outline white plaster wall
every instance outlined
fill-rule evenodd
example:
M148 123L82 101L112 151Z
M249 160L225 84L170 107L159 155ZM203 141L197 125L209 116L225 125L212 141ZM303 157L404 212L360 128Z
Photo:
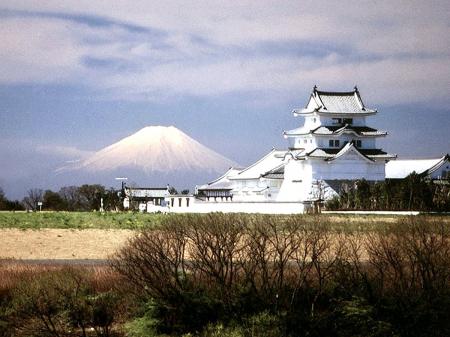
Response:
M284 179L277 197L277 201L301 201L305 200L306 196L309 192L311 183L311 168L309 164L305 161L290 159L285 167Z
M366 126L366 118L364 117L348 117L340 115L341 116L337 116L334 118L353 118L353 124L351 125L358 126ZM330 117L320 116L320 125L329 126L333 126L333 117Z
M372 181L385 180L385 165L384 161L371 163L364 160L359 155L350 153L336 160L329 162L319 159L318 160L310 159L302 161L293 159L288 162L285 167L285 177L276 201L305 201L319 198L318 183L322 184L321 188L323 192L321 197L328 199L336 195L335 191L327 184L325 180L351 180L364 179Z
M305 127L307 129L312 129L316 128L321 125L320 119L321 118L316 115L311 115L313 116L302 117L304 118L304 122L303 127Z
M303 148L307 150L305 151L309 151L312 150L317 147L316 138L317 137L309 136L303 136L299 137L296 137L294 141L294 147L297 148Z
M355 136L357 135L349 134L343 134L343 135L336 137L337 136L331 137L315 137L317 138L317 142L320 144L319 147L323 147L328 148L329 146L329 140L333 139L339 139L340 143L339 148L343 147L344 146L344 142L350 142L353 140L361 140L361 148L366 149L371 149L376 148L376 142L375 138L362 138Z
M348 180L363 179L374 181L385 180L385 161L375 162L368 162L364 160L357 154L347 154L342 157L335 160L326 162L322 160L311 160L312 172L312 179L319 180L330 180L343 179Z
M169 210L170 213L208 213L212 212L235 213L250 213L273 214L299 214L304 212L304 206L302 203L294 202L220 202L205 202L197 199L193 199L194 201L190 203L190 207L186 207L184 203L182 207L173 206ZM175 205L179 205L176 202Z
M233 201L246 202L254 202L271 201L276 200L281 185L283 180L279 180L260 178L260 179L246 180L233 180Z

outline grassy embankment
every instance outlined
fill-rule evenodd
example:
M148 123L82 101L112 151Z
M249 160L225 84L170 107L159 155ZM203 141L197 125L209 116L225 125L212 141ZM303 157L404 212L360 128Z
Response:
M14 228L19 229L40 229L44 228L67 229L128 229L135 230L147 228L152 228L161 224L162 219L173 216L174 215L131 213L111 213L89 212L37 212L33 213L19 212L0 212L0 229ZM336 229L340 229L364 231L383 228L387 225L398 221L405 216L389 215L361 215L339 214L323 214L318 216L322 222L333 223ZM432 215L434 216L419 216L423 218L429 218L450 225L450 216ZM305 215L300 215L305 223L317 221L317 216ZM283 220L287 216L279 215L272 216ZM254 217L255 215L250 214L242 216Z
M44 228L67 229L141 229L155 226L159 224L163 215L157 214L127 213L111 213L89 212L37 212L33 213L19 212L0 212L0 229L12 228L21 229L40 229Z

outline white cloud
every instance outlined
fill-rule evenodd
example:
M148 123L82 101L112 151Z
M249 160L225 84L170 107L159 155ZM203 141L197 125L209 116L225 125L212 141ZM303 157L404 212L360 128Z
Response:
M39 153L52 156L56 156L64 159L73 160L78 160L87 157L95 153L91 151L81 150L77 148L72 146L50 145L39 145L35 148L37 153Z
M43 82L55 82L71 79L81 70L79 59L84 53L83 47L76 42L72 26L68 25L64 20L44 20L36 18L3 18L0 22L0 35L2 39L0 51L0 82L30 82L34 81Z
M377 2L346 1L342 2L284 1L196 2L188 5L175 1L154 2L104 1L42 1L35 3L16 1L2 1L2 8L60 14L59 18L45 16L4 18L0 24L0 34L4 37L0 54L0 83L30 82L67 82L82 83L94 89L97 94L126 99L142 98L159 100L165 97L184 95L219 95L232 92L258 91L266 95L271 92L291 92L297 94L300 88L308 90L315 82L324 88L347 89L357 84L366 89L370 100L397 103L438 100L448 100L444 91L436 88L448 88L450 75L449 58L450 47L446 40L450 32L447 13L449 5L445 2L434 2L433 6L419 1ZM61 14L108 18L123 23L161 30L161 36L154 36L143 31L126 29L123 25L89 25L81 21L63 19ZM323 54L275 50L258 51L258 45L269 42L275 42L294 47L300 43L323 48ZM104 66L89 66L85 64L87 58L104 62Z
M37 175L43 175L68 162L89 156L92 152L79 149L75 147L55 144L39 144L29 139L12 139L4 138L0 140L0 158L2 158L2 164L0 168L0 178L7 180L14 180L26 178Z

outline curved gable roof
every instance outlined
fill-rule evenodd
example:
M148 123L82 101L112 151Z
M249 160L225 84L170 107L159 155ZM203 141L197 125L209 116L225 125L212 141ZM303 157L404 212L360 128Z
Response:
M226 171L223 175L208 183L197 187L198 190L219 189L232 189L231 184L229 180L229 178L239 173L242 169L238 168L231 167L228 171Z
M355 147L353 142L349 142L335 155L332 157L327 159L327 161L331 161L336 160L352 152L356 153L358 156L366 161L371 162L375 162L372 159L365 155L361 152L359 150L357 147Z
M283 150L277 150L273 149L272 151L256 162L232 177L229 179L233 180L259 179L262 176L273 169L279 166L284 160L284 156L287 151Z

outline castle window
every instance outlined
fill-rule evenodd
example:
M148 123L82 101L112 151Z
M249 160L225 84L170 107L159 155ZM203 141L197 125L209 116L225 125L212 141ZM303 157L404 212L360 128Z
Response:
M361 140L356 140L356 147L361 147L362 145L362 144Z
M189 205L190 199L188 198L186 198L186 206L189 207Z
M340 145L340 140L329 140L329 147L339 147Z
M335 125L342 124L342 119L340 118L332 118L332 124Z
M344 124L347 124L352 125L353 123L353 119L351 118L344 118L343 121Z
M182 203L182 198L179 198L178 201L178 206L181 207Z
M307 139L304 139L304 143L306 144L307 143Z

